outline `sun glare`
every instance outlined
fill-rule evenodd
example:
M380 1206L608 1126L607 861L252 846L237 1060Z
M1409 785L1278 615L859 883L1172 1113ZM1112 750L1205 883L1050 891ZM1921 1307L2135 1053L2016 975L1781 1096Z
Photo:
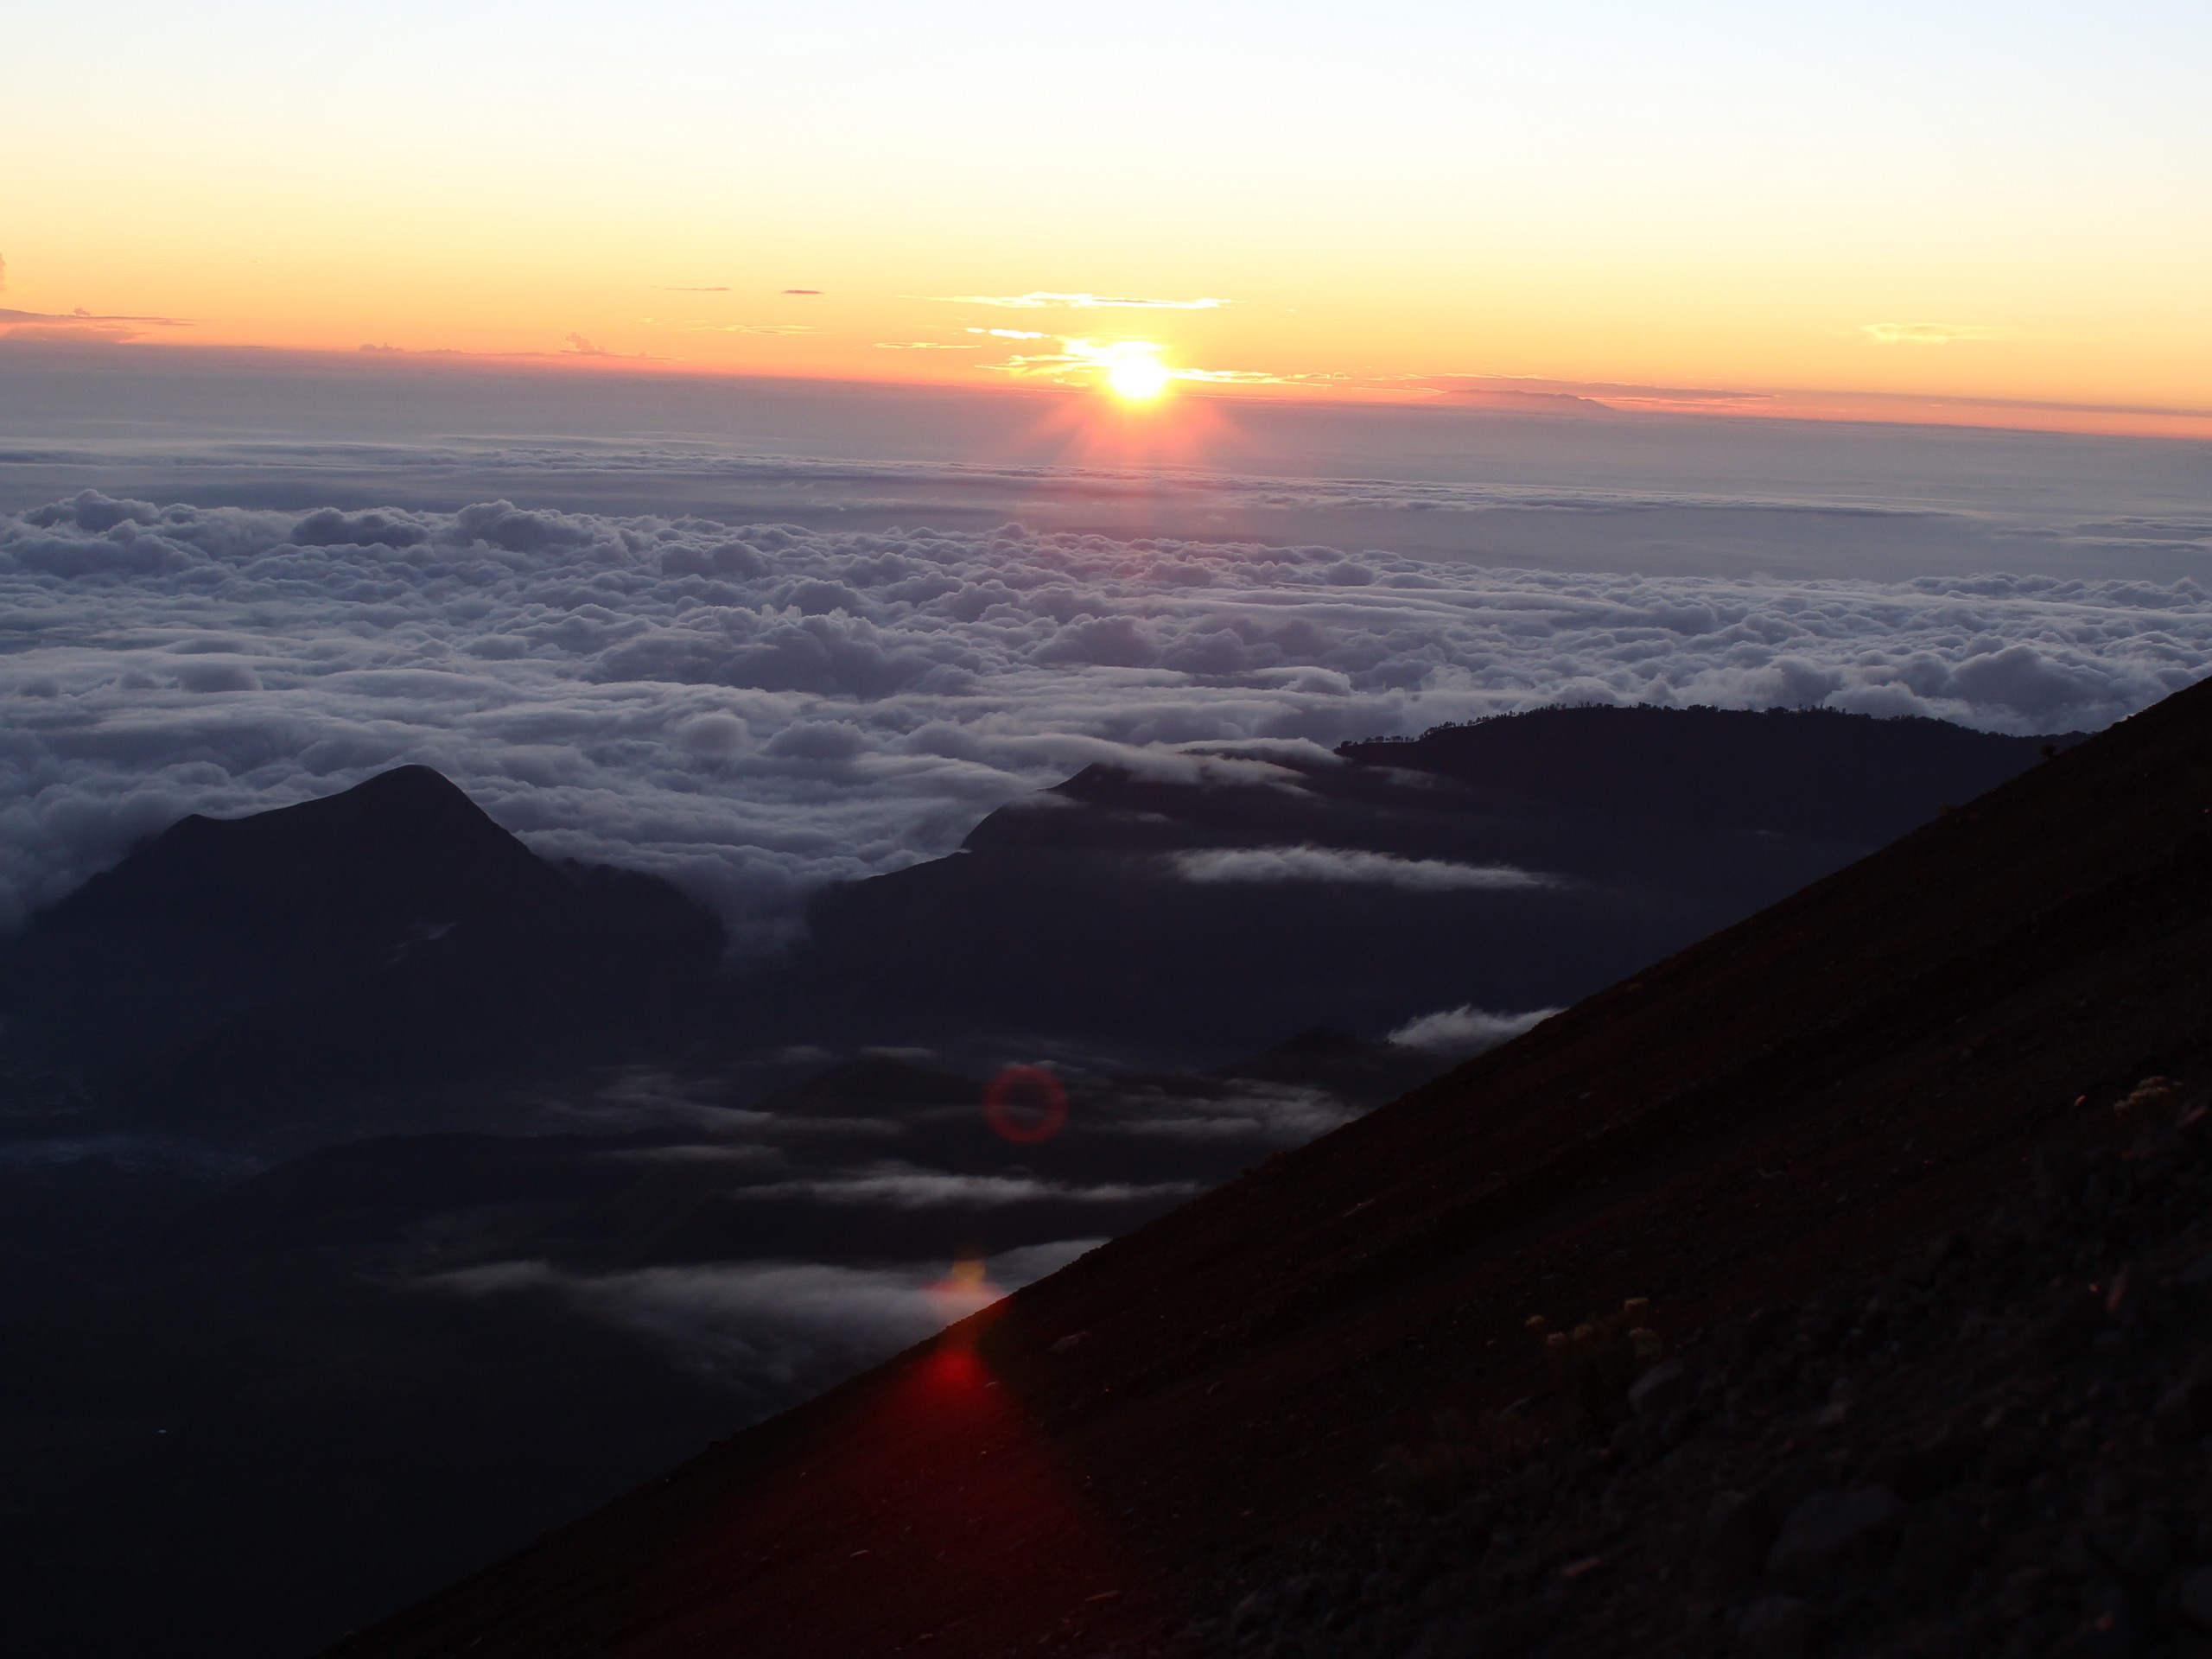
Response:
M1105 369L1105 381L1114 395L1127 403L1149 403L1162 394L1172 378L1171 372L1155 354L1147 349L1116 352L1109 359Z

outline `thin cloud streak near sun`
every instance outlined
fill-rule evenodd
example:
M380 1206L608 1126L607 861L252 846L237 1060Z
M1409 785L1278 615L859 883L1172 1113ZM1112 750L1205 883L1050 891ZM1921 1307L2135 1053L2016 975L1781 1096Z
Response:
M938 302L980 305L995 308L1024 309L1059 308L1083 309L1123 309L1199 311L1219 309L1233 302L1225 299L1205 297L1186 300L1100 296L1088 293L1033 292L1014 296L946 296Z

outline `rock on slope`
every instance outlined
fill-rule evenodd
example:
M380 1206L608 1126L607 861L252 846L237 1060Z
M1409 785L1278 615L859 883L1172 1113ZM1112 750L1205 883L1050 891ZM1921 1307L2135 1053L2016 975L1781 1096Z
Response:
M1119 1659L1237 1653L1427 1658L1497 1653L1971 1656L2028 1654L2212 1656L2212 1496L2206 1433L2212 1429L2212 1120L2198 1104L2180 1128L2156 1128L2126 1148L2043 1148L2017 1196L1974 1230L1939 1235L1894 1271L1832 1287L1803 1306L1720 1320L1645 1374L1605 1433L1586 1421L1541 1446L1528 1409L1477 1426L1445 1416L1443 1433L1399 1466L1402 1503L1223 1576L1200 1616L1172 1618L1109 1645Z
M1393 1524L1377 1464L1389 1444L1419 1440L1439 1405L1478 1414L1525 1398L1537 1438L1567 1447L1577 1433L1522 1323L1653 1299L1659 1331L1680 1341L1770 1306L1820 1304L1859 1287L2020 1192L2031 1153L2108 1134L2105 1105L2147 1073L2196 1074L2212 1047L2212 684L2190 689L1823 882L1580 1005L1442 1079L1097 1251L944 1337L755 1430L337 1649L346 1656L663 1654L740 1649L755 1655L1085 1650L1207 1623L1242 1573L1264 1573L1331 1523ZM1567 1637L1534 1627L1465 1650L1516 1651ZM1769 1611L1779 1651L1813 1630L1787 1608ZM1846 1490L1890 1482L1836 1468L1815 1473ZM1891 1386L1878 1358L1853 1382ZM1529 1560L1523 1589L1563 1567Z

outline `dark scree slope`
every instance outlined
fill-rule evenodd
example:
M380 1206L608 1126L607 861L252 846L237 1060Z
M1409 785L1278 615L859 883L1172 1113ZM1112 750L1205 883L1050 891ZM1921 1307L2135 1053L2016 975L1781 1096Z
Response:
M2090 1109L2151 1071L2190 1075L2212 1046L2212 685L2199 685L2069 752L1882 852L1599 995L1414 1094L1103 1248L942 1338L712 1450L671 1475L337 1649L346 1656L748 1653L753 1656L1079 1649L1195 1611L1240 1562L1383 1501L1376 1466L1387 1444L1414 1439L1440 1403L1475 1412L1546 1392L1546 1373L1522 1325L1533 1313L1570 1319L1643 1294L1673 1335L1878 1271L2019 1189L2031 1148L2110 1116Z

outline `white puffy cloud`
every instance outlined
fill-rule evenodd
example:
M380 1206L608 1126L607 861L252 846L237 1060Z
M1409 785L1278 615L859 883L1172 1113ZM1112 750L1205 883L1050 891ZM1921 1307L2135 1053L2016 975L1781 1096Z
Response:
M1417 1017L1390 1033L1388 1039L1395 1045L1441 1056L1465 1058L1496 1046L1523 1033L1559 1011L1554 1007L1513 1014L1493 1013L1468 1004Z
M1306 845L1194 850L1171 855L1178 874L1189 881L1211 884L1298 881L1382 885L1415 891L1525 889L1552 885L1555 879L1504 865L1473 865L1433 859L1414 859L1370 851Z
M401 761L436 766L539 850L659 870L720 906L751 939L767 938L810 884L889 870L949 850L983 814L1087 764L1205 744L1320 746L1564 700L1759 706L1802 703L1941 716L2007 732L2103 726L2192 681L2212 664L2212 601L2196 584L1997 575L1879 583L1773 577L1660 577L1477 568L1371 551L1031 531L852 531L532 510L497 500L450 512L162 506L87 493L0 520L0 925L12 925L188 811L237 814L329 793Z

